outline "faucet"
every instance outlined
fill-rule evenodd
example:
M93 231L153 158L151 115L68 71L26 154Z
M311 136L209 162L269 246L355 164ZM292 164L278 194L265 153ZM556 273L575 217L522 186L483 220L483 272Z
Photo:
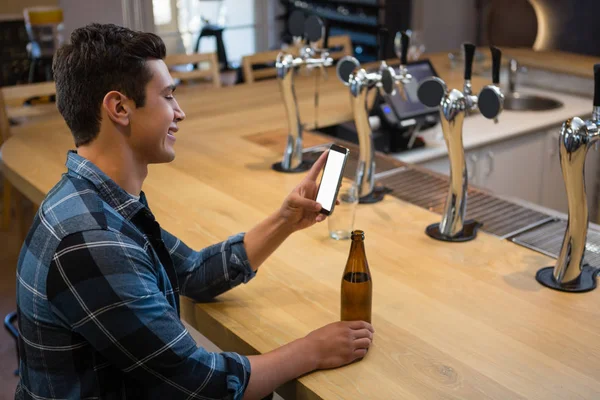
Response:
M350 99L359 142L359 160L356 173L356 183L358 188L359 202L364 203L375 203L382 200L385 194L385 189L375 187L375 165L373 133L369 121L369 111L367 105L368 92L376 87L388 94L394 94L396 86L403 88L404 83L410 82L412 78L406 68L409 37L405 32L398 32L394 45L397 53L401 55L398 74L382 60L378 70L374 72L367 72L354 57L348 56L342 58L337 65L337 74L339 79L350 88ZM380 34L380 59L385 48L384 39Z
M303 160L303 127L300 117L294 84L294 77L297 70L304 65L308 71L319 67L326 77L325 67L333 65L333 60L329 55L327 48L328 44L329 29L325 28L325 36L322 49L316 48L316 42L322 38L324 27L322 22L317 16L311 16L305 19L304 14L297 9L290 17L289 25L295 44L300 45L299 56L282 52L278 54L276 61L277 77L288 120L288 137L282 161L273 165L273 169L282 172L300 172L308 170L312 164ZM318 95L316 91L315 96L315 108ZM306 40L306 44L303 41L302 35Z
M546 267L537 272L536 278L540 283L548 287L562 291L573 292L585 292L596 288L595 276L600 270L583 263L587 239L588 223L588 210L584 174L585 159L589 149L600 140L600 64L595 64L594 69L594 78L595 82L592 118L585 121L578 117L570 118L562 124L559 137L559 157L568 200L568 221L561 248L558 258L554 267Z
M471 85L472 65L475 49L474 44L464 43L465 59L464 83L462 92L456 89L449 91L444 81L437 77L428 78L421 83L417 92L419 100L425 105L431 107L440 107L440 117L443 133L448 150L450 165L450 183L443 216L441 223L430 225L425 232L435 239L454 242L471 240L475 238L480 224L474 221L469 221L465 223L464 218L466 212L467 198L468 177L463 144L463 124L466 114L478 109L483 116L498 122L497 118L503 108L504 96L499 87L501 52L498 48L491 47L493 84L487 86L482 89L478 96L473 94Z

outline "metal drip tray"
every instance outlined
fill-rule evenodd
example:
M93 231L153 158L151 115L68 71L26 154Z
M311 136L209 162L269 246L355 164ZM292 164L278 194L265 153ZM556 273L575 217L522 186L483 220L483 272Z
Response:
M554 220L549 223L515 237L511 240L515 243L530 249L547 255L551 257L557 258L560 251L566 228L567 222L563 220ZM590 229L589 228L588 232L584 262L596 267L600 267L600 232Z
M550 216L510 202L495 197L477 189L470 188L468 191L466 219L474 219L484 224L481 230L502 238L509 238L522 232L552 220ZM448 183L447 178L407 167L391 174L381 174L377 181L394 191L390 195L442 215L448 190Z
M466 219L473 219L483 223L482 229L487 232L505 239L545 223L552 220L550 216L508 201L497 198L483 192L471 189L467 201L467 214Z
M378 182L383 185L393 190L391 195L407 202L440 214L442 213L448 188L448 182L443 178L413 169L406 168L394 173L379 177Z

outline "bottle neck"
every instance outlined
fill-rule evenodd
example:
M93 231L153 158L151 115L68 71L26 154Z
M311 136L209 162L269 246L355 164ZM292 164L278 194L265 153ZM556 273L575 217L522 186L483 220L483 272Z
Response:
M364 240L360 239L353 239L352 241L351 248L351 252L357 251L365 253L364 252Z
M362 264L366 264L366 256L364 244L364 240L353 240L351 246L349 257L350 264L356 264L354 263Z

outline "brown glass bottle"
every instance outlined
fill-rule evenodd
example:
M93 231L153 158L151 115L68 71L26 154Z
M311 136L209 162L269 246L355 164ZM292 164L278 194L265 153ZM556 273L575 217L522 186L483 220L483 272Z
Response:
M364 243L364 232L360 230L353 230L351 238L352 240L350 252L341 283L341 321L352 321L359 320L371 323L372 293L372 280L365 252Z

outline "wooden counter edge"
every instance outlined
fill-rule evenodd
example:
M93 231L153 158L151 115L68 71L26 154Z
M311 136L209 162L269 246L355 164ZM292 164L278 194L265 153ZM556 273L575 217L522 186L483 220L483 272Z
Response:
M245 356L252 355L259 355L261 353L213 318L195 302L191 299L184 296L180 296L181 313L180 318L196 331L200 332L208 339L224 351L230 352L235 352ZM321 400L321 397L316 394L301 382L301 376L277 388L276 392L285 399L308 400ZM198 329L200 325L203 329Z
M2 151L0 148L0 169L5 177L21 194L27 198L37 206L41 205L42 202L46 196L46 193L38 189L30 183L24 179L16 172L10 168L7 164L3 162L2 155Z

